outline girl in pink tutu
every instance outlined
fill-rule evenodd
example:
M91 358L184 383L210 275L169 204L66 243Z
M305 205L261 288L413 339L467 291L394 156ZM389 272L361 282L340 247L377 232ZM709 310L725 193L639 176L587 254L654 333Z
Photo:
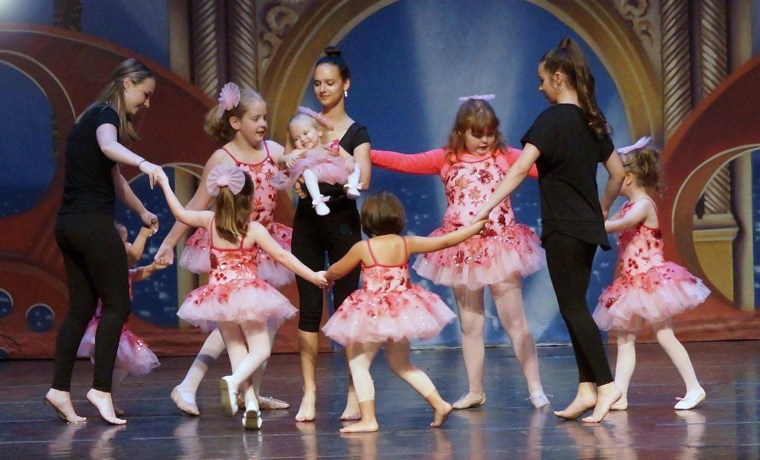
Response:
M217 104L207 114L204 128L208 134L223 146L211 155L204 168L199 187L186 205L186 209L199 211L207 209L212 200L204 185L211 170L219 164L235 165L246 171L253 180L255 188L252 198L250 220L261 223L280 246L290 253L292 229L274 220L278 192L272 186L272 179L278 171L277 165L283 154L283 146L266 138L268 126L267 118L267 105L259 94L248 88L241 89L233 82L224 85L220 93ZM225 349L220 333L215 330L208 337L182 382L172 390L171 397L179 409L191 415L199 415L195 394L211 362L217 359ZM207 273L209 269L209 236L205 228L199 228L186 242L179 264L194 273ZM277 288L294 282L295 278L292 272L276 261L264 251L259 249L256 253L259 278ZM167 265L174 261L174 248L182 236L188 232L189 227L178 220L162 243L154 259ZM289 404L281 400L259 396L259 387L263 377L263 368L254 375L254 387L262 409L287 409Z
M296 149L281 158L281 165L288 167L287 171L282 171L274 177L273 184L276 189L285 190L293 187L301 176L310 196L317 215L323 216L329 214L330 210L325 203L329 200L321 194L318 184L323 183L345 185L347 198L356 199L361 195L358 190L360 173L359 167L348 153L342 150L337 142L333 142L328 148L320 143L324 129L330 129L330 122L323 116L305 107L299 107L298 112L289 122L289 136Z
M331 282L344 276L361 263L363 286L348 297L322 328L325 335L348 348L349 366L360 407L361 419L357 423L344 427L340 432L367 432L379 430L375 414L374 388L369 369L374 358L381 347L385 345L389 368L422 395L435 411L432 427L439 427L446 419L453 406L443 400L426 374L409 362L409 341L413 339L428 339L438 334L456 316L437 295L410 283L408 261L410 253L426 253L454 246L483 230L486 221L480 221L439 236L431 237L403 237L397 234L403 231L406 223L404 208L398 199L390 193L384 192L366 199L361 208L361 223L370 239L356 243L346 255L328 269L326 276Z
M144 341L127 328L125 324L122 328L113 374L113 384L117 385L122 382L127 375L140 376L146 375L160 364L156 356ZM126 227L119 223L114 224L124 243L127 254L127 259L130 266L139 260L143 254L147 238L153 234L153 228L142 226L133 243L128 243L128 233ZM77 358L90 358L94 363L95 341L97 329L103 313L102 301L98 300L96 312L88 325L77 352ZM149 278L156 271L167 267L154 262L149 265L130 269L128 273L129 279L129 293L131 299L133 283ZM114 409L116 416L121 417L125 413L114 403Z
M484 362L484 287L489 288L502 324L509 338L528 385L529 396L534 407L539 408L549 404L541 383L535 342L526 320L522 297L522 278L539 270L544 262L544 253L538 238L530 228L516 222L511 205L508 199L494 209L489 216L492 225L478 235L458 245L418 257L413 267L419 275L439 284L453 287L459 316L463 354L468 377L469 391L452 405L456 410L482 406L487 401L483 384ZM438 174L444 184L448 206L444 214L443 226L434 231L431 236L445 235L467 224L486 201L519 155L521 151L504 146L498 118L488 101L493 95L466 97L458 110L447 146L423 153L409 155L393 152L373 150L371 154L372 164L393 171L417 174Z
M696 307L706 299L711 291L683 267L664 260L662 236L656 206L648 191L658 189L658 163L660 152L646 144L647 138L622 153L622 161L626 173L620 193L629 200L617 213L605 222L605 230L618 233L618 277L602 294L592 316L601 330L616 330L618 347L615 381L623 396L611 406L611 410L624 410L628 407L627 392L635 366L635 341L643 323L651 324L657 339L678 370L686 386L686 395L674 407L679 410L692 409L704 399L706 394L698 381L687 351L674 335L671 319L674 315Z
M244 394L245 410L243 425L248 429L259 429L262 423L255 393L250 381L252 376L269 358L272 340L282 322L295 315L296 310L285 297L270 285L258 277L257 254L259 249L300 276L321 287L328 286L323 272L317 273L309 269L290 253L282 248L261 223L249 219L254 191L254 184L249 174L237 166L222 164L211 170L206 179L207 192L214 197L214 211L191 211L184 209L172 191L166 178L159 181L173 215L187 225L206 229L209 235L210 261L209 284L191 291L177 313L180 318L204 329L218 328L224 340L233 368L233 374L225 377L220 381L222 406L227 415L234 415L238 410L237 393Z

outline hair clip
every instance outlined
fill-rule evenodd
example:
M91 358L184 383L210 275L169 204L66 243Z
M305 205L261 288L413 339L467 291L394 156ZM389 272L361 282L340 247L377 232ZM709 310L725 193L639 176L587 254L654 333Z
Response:
M468 100L474 99L475 100L481 100L486 101L495 99L495 95L493 94L486 94L482 95L473 95L469 96L459 97L458 100L464 102Z
M219 111L217 116L218 120L222 118L224 113L238 106L241 96L239 87L234 82L228 82L223 87L220 92L218 99Z
M333 129L333 125L327 118L311 109L300 105L297 109L297 113L306 115L311 117L315 119L319 123L328 129Z

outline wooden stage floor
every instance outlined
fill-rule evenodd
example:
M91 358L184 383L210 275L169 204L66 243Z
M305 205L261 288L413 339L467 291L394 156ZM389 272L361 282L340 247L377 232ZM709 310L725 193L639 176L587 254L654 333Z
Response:
M488 348L486 381L487 403L480 409L454 412L441 430L428 428L432 413L422 398L390 373L381 355L373 367L377 396L380 432L371 434L340 435L338 417L343 408L346 367L340 353L321 354L318 375L318 418L313 424L293 422L300 396L300 374L297 354L273 355L262 392L291 402L291 410L263 412L264 424L260 431L243 431L239 415L232 419L222 414L218 401L218 379L225 374L226 358L215 364L198 392L201 417L191 417L178 412L168 394L183 376L192 358L163 358L161 367L145 378L128 378L114 394L127 415L128 425L114 428L99 419L84 398L93 370L86 360L77 363L72 394L80 414L90 417L87 424L65 425L41 401L49 385L52 369L51 361L0 361L0 459L78 458L118 459L329 459L576 459L760 459L760 343L751 341L686 343L707 398L696 410L677 412L671 407L684 390L676 371L656 343L638 346L638 364L629 395L629 411L611 413L601 425L588 425L558 420L551 412L532 409L519 369L510 348ZM573 398L577 373L570 347L543 347L539 349L542 377L553 408L561 408ZM411 354L414 363L428 372L444 397L451 402L467 389L460 349L415 351ZM608 350L614 363L614 347Z

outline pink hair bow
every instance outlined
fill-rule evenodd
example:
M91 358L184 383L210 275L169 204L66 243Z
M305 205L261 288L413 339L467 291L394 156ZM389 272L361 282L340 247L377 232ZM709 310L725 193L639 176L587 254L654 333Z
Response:
M464 102L471 99L479 100L483 100L486 101L495 99L495 95L493 94L486 94L482 95L475 95L459 97L458 100Z
M637 142L629 146L618 148L617 151L620 154L626 154L632 151L640 149L648 145L651 139L650 137L646 136L640 138Z
M218 99L219 111L217 117L221 119L225 111L231 110L239 104L241 97L239 88L234 82L228 82L223 87L220 92Z
M228 187L233 195L237 195L243 189L245 182L245 172L241 169L235 166L228 164L222 164L213 168L209 173L206 183L207 190L210 195L215 197L219 195L221 187Z
M332 123L328 119L322 115L318 113L307 107L299 106L296 113L303 114L309 116L313 118L327 129L332 129L333 127Z

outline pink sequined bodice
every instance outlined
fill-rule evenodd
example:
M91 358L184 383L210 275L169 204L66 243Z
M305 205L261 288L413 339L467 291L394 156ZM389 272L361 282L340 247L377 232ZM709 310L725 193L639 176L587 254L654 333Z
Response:
M650 268L664 264L662 233L660 229L647 227L641 223L618 233L618 274L623 275L632 275L647 272ZM629 202L621 209L621 218L629 211L633 204Z
M222 284L234 280L242 279L253 280L257 278L258 270L256 262L256 251L251 248L243 248L225 249L217 248L212 245L210 249L210 261L209 284Z
M272 184L272 180L279 170L269 154L267 146L267 157L259 163L245 163L235 160L237 166L249 173L254 185L254 194L252 198L250 221L256 221L261 223L264 227L269 228L274 220L274 212L276 207L277 191Z
M444 181L446 195L448 206L443 217L443 227L447 232L452 231L472 222L472 218L482 207L500 183L505 174L491 155L485 156L478 156L470 154L460 154L459 161L455 163L449 168ZM506 199L490 213L491 225L480 234L484 237L493 236L502 234L505 228L516 223L509 199Z
M407 289L411 287L408 264L400 266L390 266L375 264L375 265L362 267L362 289L374 293L384 292L403 289Z

